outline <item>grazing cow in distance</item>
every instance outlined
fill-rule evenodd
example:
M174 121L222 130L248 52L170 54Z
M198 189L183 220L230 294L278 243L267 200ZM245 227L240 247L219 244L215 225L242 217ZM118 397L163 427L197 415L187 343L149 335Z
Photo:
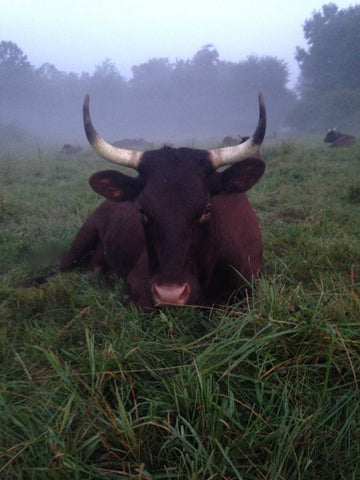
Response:
M61 149L60 152L61 154L68 155L74 155L81 152L83 150L82 147L78 146L74 146L70 144L64 144Z
M237 292L243 295L260 273L262 265L262 239L258 220L245 192L258 182L265 169L265 163L257 154L265 135L266 119L264 100L259 94L259 121L254 133L248 140L235 146L210 150L164 147L157 150L142 152L115 147L104 140L94 129L89 112L89 95L85 97L83 109L84 125L88 140L97 153L110 162L136 170L138 174L135 178L117 170L104 170L93 174L89 181L92 188L106 199L85 222L76 236L69 250L61 259L58 265L46 275L30 279L19 285L24 287L42 283L51 275L68 270L87 259L95 271L111 272L126 279L133 300L142 310L164 305L213 304L225 304ZM229 168L217 170L225 165Z
M249 138L248 136L244 136L244 137L239 136L236 138L234 138L230 136L225 136L222 140L221 144L225 147L230 146L234 146L244 142Z
M139 148L149 148L153 145L142 138L130 139L132 138L127 138L125 139L120 140L112 142L112 145L116 147L128 149Z
M355 143L356 141L355 137L351 135L343 134L339 132L334 128L329 130L328 131L323 141L326 143L331 143L330 147L344 147L349 146Z

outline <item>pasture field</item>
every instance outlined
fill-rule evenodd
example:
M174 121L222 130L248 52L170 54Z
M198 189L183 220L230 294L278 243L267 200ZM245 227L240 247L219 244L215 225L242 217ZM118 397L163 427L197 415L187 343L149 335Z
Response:
M53 277L39 289L13 289L13 285L31 275L47 271L70 242L83 221L102 200L88 187L87 178L94 172L110 166L89 151L70 159L40 152L30 156L2 154L0 160L0 479L4 480L177 479L186 480L359 480L360 472L360 143L346 150L296 144L290 141L261 149L268 166L264 176L248 195L260 219L264 242L264 271L253 298L221 309L169 308L143 315L132 306L123 283L115 279L111 288L86 269Z

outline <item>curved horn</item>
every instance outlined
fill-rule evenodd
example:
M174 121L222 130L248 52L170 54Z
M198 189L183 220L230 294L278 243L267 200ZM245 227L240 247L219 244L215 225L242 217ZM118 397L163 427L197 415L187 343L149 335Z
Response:
M266 113L263 95L260 92L259 97L259 120L255 131L251 137L246 141L235 146L226 147L217 149L210 150L210 159L214 168L216 169L222 166L235 163L256 154L264 138L266 129Z
M89 110L89 97L88 93L85 97L83 107L83 118L86 135L89 142L96 152L105 159L111 162L135 169L137 169L139 165L143 152L124 149L115 147L104 140L96 131L92 123Z

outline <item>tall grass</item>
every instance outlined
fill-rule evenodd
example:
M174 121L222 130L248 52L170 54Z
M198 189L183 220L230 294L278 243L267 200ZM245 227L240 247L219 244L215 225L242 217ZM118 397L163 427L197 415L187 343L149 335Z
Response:
M132 305L123 282L115 279L111 288L86 270L55 276L39 289L15 290L12 286L31 274L44 272L69 244L75 232L100 201L87 185L87 178L96 170L109 167L90 153L71 160L41 155L26 157L3 155L0 159L1 236L0 265L0 479L132 479L357 480L360 476L360 303L359 299L360 257L360 202L357 193L360 183L360 155L359 144L345 151L297 145L290 142L263 149L268 168L262 180L249 194L261 222L264 240L264 271L253 298L220 310L191 307L162 309L150 315L139 313Z

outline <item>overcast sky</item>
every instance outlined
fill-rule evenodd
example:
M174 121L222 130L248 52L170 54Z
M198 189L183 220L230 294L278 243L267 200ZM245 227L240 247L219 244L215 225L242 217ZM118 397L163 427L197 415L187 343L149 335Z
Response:
M302 27L306 19L311 17L314 10L320 10L321 6L331 2L324 0L302 0L296 1L280 0L110 0L0 0L0 40L14 41L28 57L31 64L37 67L46 62L52 63L58 70L93 73L94 67L107 58L114 62L122 75L129 79L131 75L131 67L145 62L150 58L166 57L171 61L190 58L203 46L210 43L216 47L222 60L238 61L246 59L250 54L275 56L288 62L293 85L298 74L297 63L294 58L296 46L306 46ZM339 8L345 8L358 3L344 0L334 1Z

